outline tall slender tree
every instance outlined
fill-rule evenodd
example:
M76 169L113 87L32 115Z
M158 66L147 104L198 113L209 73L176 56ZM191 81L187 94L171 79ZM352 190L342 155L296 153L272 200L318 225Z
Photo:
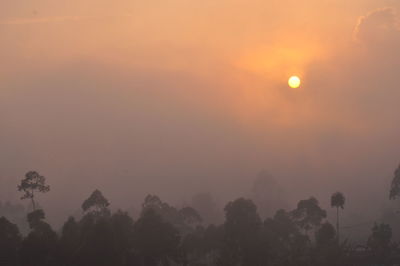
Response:
M337 220L336 224L337 238L338 243L340 243L339 224L339 208L344 209L345 202L345 198L343 194L340 192L335 192L331 197L331 207L335 207L337 211Z
M35 171L31 171L27 172L24 179L22 179L20 185L17 186L19 192L20 191L24 191L24 195L20 198L23 199L30 199L32 204L33 209L35 212L36 208L36 203L34 198L35 196L35 192L39 192L44 193L48 192L50 190L50 186L46 184L46 178Z

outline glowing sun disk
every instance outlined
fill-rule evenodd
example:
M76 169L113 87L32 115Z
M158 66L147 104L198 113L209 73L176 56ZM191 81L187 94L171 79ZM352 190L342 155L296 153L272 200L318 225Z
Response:
M292 88L298 88L300 86L301 82L300 78L297 76L291 76L288 81L288 85Z

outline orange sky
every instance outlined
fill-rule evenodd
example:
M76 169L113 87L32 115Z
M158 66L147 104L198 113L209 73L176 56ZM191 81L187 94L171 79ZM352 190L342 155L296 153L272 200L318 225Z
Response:
M249 176L264 168L270 169L286 183L300 187L299 195L337 184L337 180L342 180L343 190L352 190L361 179L355 177L366 175L365 191L384 188L391 172L400 158L398 134L398 71L400 32L396 10L400 10L400 4L394 0L312 0L308 1L280 0L210 0L202 1L170 0L162 1L58 0L0 1L0 59L0 120L3 128L0 134L0 146L5 151L1 158L4 183L11 184L24 170L38 169L56 177L59 187L74 185L67 175L84 175L88 183L93 182L106 189L110 182L106 175L111 173L121 183L138 178L141 187L137 191L147 191L161 180L178 183L189 178L195 180L189 190L216 188L228 180L233 183L232 194L238 193ZM292 74L302 77L302 86L295 90L288 88L287 80ZM82 196L90 188L87 184L79 189ZM59 198L66 196L60 190ZM365 164L374 169L365 169ZM198 180L201 175L207 180Z

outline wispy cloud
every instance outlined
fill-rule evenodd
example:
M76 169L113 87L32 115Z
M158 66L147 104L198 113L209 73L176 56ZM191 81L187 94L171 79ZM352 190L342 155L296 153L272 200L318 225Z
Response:
M385 7L374 10L370 12L366 15L360 17L356 26L354 30L353 35L354 40L360 41L385 40L391 35L395 34L397 35L400 31L399 17L397 12L395 8L389 7Z

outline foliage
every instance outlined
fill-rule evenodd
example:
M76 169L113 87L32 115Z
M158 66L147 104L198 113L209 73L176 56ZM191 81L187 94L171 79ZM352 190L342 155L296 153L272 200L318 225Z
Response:
M170 224L166 222L152 209L149 209L144 211L139 219L134 226L134 247L140 259L144 265L157 265L160 263L167 265L169 260L178 261L178 250L180 239L178 231Z
M28 214L28 221L32 230L24 240L23 240L20 252L22 266L45 266L56 265L56 255L57 239L57 235L52 229L50 225L44 221L45 215L42 210L37 210Z
M333 243L335 239L336 231L334 227L328 222L326 222L321 225L321 226L316 232L316 244L319 246L326 246L332 244L334 244Z
M154 211L158 215L165 221L171 224L180 231L184 232L185 234L193 231L202 221L202 219L198 212L192 207L185 207L181 209L178 209L161 200L158 196L152 195L147 195L142 206L142 214L150 210Z
M81 234L79 225L76 221L74 217L69 217L62 227L61 236L59 241L59 245L60 249L59 254L60 261L65 265L71 265L73 262L73 258L75 254L77 246L80 240L80 234Z
M225 208L226 219L224 225L224 232L223 247L221 251L221 255L218 262L219 265L233 265L237 263L240 265L258 265L261 258L266 253L261 251L262 243L260 236L262 225L261 220L257 212L257 209L254 203L250 200L242 198L228 203Z
M281 209L276 212L273 218L267 218L264 222L264 236L269 242L268 248L270 251L269 260L272 265L296 265L300 263L302 259L302 255L306 252L306 247L308 247L308 237L302 235L297 225L289 213Z
M87 213L89 212L91 213L100 215L101 214L109 214L108 207L110 204L108 200L103 196L102 192L96 189L83 203L81 207L83 211Z
M345 198L343 194L340 192L335 192L331 197L331 207L334 207L343 209L344 207L345 202Z
M40 208L27 214L30 231L26 237L21 236L17 227L4 218L0 218L0 265L22 266L173 266L334 266L367 265L371 263L378 265L389 265L399 251L392 239L392 232L390 226L383 224L375 225L367 242L368 249L361 256L350 249L346 241L339 245L335 228L325 220L327 214L319 205L318 201L313 197L300 201L294 211L278 210L273 216L262 221L253 200L241 198L229 202L225 207L225 219L223 224L202 226L202 219L195 208L188 206L179 209L164 202L156 195L149 195L145 198L142 211L138 220L134 222L127 212L119 210L112 214L108 208L110 204L100 191L96 190L81 204L85 214L80 220L70 216L57 234L46 221L46 215ZM332 199L332 205L338 209L344 207L344 197ZM307 233L311 228L315 234L315 241Z
M35 195L35 191L39 192L44 193L48 192L50 190L50 186L46 184L46 178L35 171L29 171L21 181L20 185L17 186L18 190L19 191L23 191L24 193L21 199L30 199L32 203L33 210L37 209L36 208L36 203L34 199Z
M375 223L372 229L372 233L370 237L368 238L367 245L371 251L377 255L381 256L385 254L385 253L389 251L391 242L392 235L392 231L391 227L387 224L377 224Z
M43 210L39 209L40 210L31 211L33 212L28 213L27 218L28 223L31 229L33 229L40 224L41 221L45 219L45 214Z
M202 218L201 217L195 209L191 207L185 207L181 209L180 208L179 213L183 222L190 225L193 224L197 225L198 224L202 222Z
M296 209L292 212L292 216L295 221L299 226L299 227L303 229L307 232L307 231L320 225L323 219L326 218L326 211L320 208L318 201L313 196L308 199L299 201Z
M0 261L10 266L18 265L18 256L17 252L20 246L22 238L19 231L17 226L9 221L4 217L0 217Z
M339 215L339 208L344 209L345 199L344 195L340 192L335 192L331 197L331 207L336 207L337 213L336 212L336 217L337 221L336 222L337 240L338 244L340 243L340 238Z
M393 179L392 179L389 196L390 199L395 199L400 196L400 164L396 170L395 170Z

